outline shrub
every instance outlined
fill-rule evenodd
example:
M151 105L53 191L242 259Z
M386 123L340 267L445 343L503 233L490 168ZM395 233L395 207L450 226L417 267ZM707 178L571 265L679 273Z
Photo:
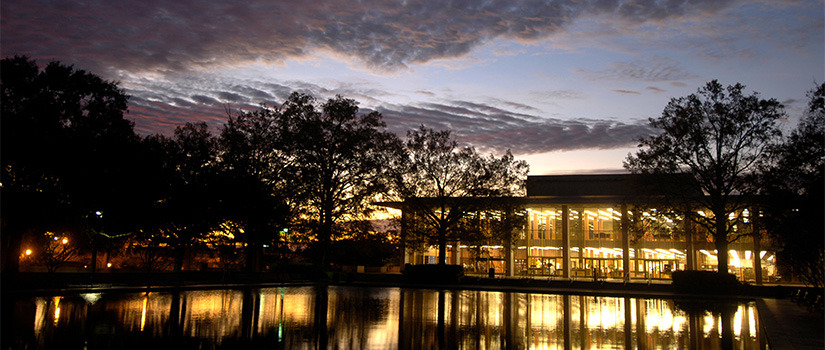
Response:
M733 294L737 290L739 285L735 275L727 273L720 273L712 271L675 271L672 275L673 285L674 289L678 292L693 294Z
M464 275L464 270L462 266L458 265L436 265L432 264L416 265L406 264L403 274L407 282L421 283L426 284L457 283Z

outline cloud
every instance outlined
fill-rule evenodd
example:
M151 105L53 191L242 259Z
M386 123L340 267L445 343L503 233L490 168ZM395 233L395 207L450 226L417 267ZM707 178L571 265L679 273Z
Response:
M391 131L401 135L421 125L439 130L448 129L453 131L453 135L460 141L474 146L483 152L501 153L509 148L513 153L522 155L556 151L599 148L604 149L633 146L639 138L650 135L657 132L645 123L628 123L596 119L563 120L515 113L503 113L494 107L477 104L468 104L462 101L453 101L442 104L430 104L419 106L384 106L377 109L383 114Z
M660 56L655 56L647 60L639 60L631 62L616 62L610 63L608 68L600 71L593 71L580 68L574 71L579 73L592 80L638 81L649 82L672 82L695 78L696 76L681 68L681 63L668 58Z
M179 1L147 0L136 2L96 0L80 2L57 2L45 0L4 0L0 6L3 40L2 55L25 54L42 59L65 58L97 72L114 68L130 71L146 69L169 72L254 61L281 62L287 59L307 57L327 51L355 59L376 71L390 71L440 59L462 57L481 45L497 38L521 42L540 40L562 31L577 19L591 15L606 15L618 20L636 23L656 22L680 17L720 11L730 6L731 1L662 1L658 0L590 1L565 0L550 2L499 0L480 2L456 2L412 0L402 2L378 0L355 2L339 0L305 2L297 0L232 2L183 0Z
M213 105L221 103L219 101L211 97L202 95L193 95L192 94L191 99L198 103L205 104Z
M416 129L421 125L440 130L449 129L460 142L472 145L483 152L500 153L510 148L515 154L530 154L561 150L626 147L634 145L639 138L654 132L645 122L622 122L600 119L563 120L551 118L534 106L501 98L482 98L482 101L449 99L432 102L413 101L401 104L382 99L386 95L373 95L380 86L364 86L327 81L332 85L346 86L349 90L345 93L338 89L304 82L288 81L259 82L250 80L224 78L212 81L206 79L175 76L174 82L162 79L143 79L140 84L131 83L127 90L131 95L129 118L137 118L136 129L140 134L169 133L176 127L189 122L205 121L217 132L227 119L226 111L255 110L261 102L276 107L285 101L291 91L301 91L312 95L321 101L340 93L361 103L363 113L378 111L383 114L388 130L402 137L410 130ZM425 94L425 100L432 101L434 96Z
M531 91L531 96L544 100L567 99L580 99L584 97L584 95L582 92L570 89L556 89L558 90L553 90Z
M611 91L621 94L628 94L637 95L641 95L641 93L637 91L628 90L616 89L612 89Z

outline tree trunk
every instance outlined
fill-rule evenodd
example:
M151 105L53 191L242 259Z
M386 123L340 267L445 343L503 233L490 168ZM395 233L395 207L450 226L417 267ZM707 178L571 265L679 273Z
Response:
M247 241L246 252L246 268L247 272L252 273L256 273L260 271L261 245L260 243L254 240Z
M92 274L96 273L97 262L98 250L95 242L93 240L92 245L91 259L90 266L90 271Z
M266 232L266 226L265 221L260 213L254 213L249 216L247 227L246 252L246 271L249 273L255 274L261 271L261 260L263 255L262 244L263 233Z
M177 273L181 272L183 264L185 250L186 244L178 244L175 249L174 254L175 254L174 259L174 272Z
M439 229L438 238L439 253L438 254L438 265L446 265L446 247L447 243L446 234L446 230L442 229Z
M332 230L332 212L331 208L325 208L322 216L322 220L319 235L320 251L319 262L321 269L326 269L328 263L327 258L330 247Z
M3 259L2 272L5 274L15 274L19 272L20 266L20 257L23 232L11 229L3 230L3 234L2 255Z
M720 214L715 214L716 220L716 231L714 235L714 244L717 250L718 272L723 274L728 272L729 264L727 234L727 224L724 220L728 217L724 213Z

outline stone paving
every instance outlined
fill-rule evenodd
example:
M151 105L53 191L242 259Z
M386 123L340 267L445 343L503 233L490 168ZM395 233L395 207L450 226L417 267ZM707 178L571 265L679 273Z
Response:
M757 300L758 311L771 349L777 349L782 350L787 349L802 350L825 349L825 318L822 313L810 311L805 307L799 305L788 299L761 298Z

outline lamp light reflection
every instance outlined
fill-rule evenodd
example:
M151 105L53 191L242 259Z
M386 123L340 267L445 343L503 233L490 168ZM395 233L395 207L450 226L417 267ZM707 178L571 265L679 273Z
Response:
M55 311L54 312L54 325L57 325L59 320L60 314L60 308L59 304L60 304L61 297L55 297L53 298Z
M146 319L146 315L148 300L148 293L147 292L143 299L142 307L141 311L140 330L141 331L143 331L145 326Z

